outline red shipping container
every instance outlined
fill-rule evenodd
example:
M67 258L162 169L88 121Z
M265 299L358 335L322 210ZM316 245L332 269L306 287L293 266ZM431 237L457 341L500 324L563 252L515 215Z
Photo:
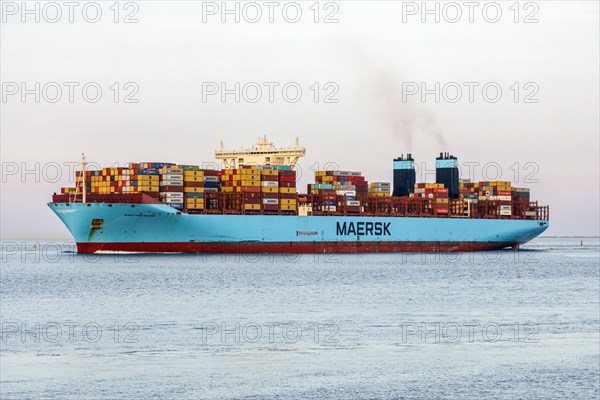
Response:
M347 181L355 183L360 182L364 182L365 180L366 179L362 176L348 176L347 179Z
M278 211L279 205L277 204L269 205L271 204L262 204L261 207L262 210L269 211Z
M295 175L293 176L279 176L279 182L296 182L296 179Z
M448 214L449 210L448 208L443 208L437 207L435 208L436 214Z
M279 182L279 187L288 187L295 188L296 186L296 182Z
M261 191L261 187L259 186L242 186L241 189L242 193L246 193L253 192L260 193Z
M170 185L168 186L161 186L160 189L161 192L183 192L183 186L178 186Z
M279 198L279 193L262 193L262 198Z
M433 188L433 193L440 194L448 194L448 188Z
M499 190L498 192L497 190L497 195L500 196L511 196L512 194L512 192L510 191L505 191Z
M291 176L295 177L297 172L293 171L280 170L279 172L279 176Z
M184 181L184 186L187 187L204 187L204 182L192 182Z

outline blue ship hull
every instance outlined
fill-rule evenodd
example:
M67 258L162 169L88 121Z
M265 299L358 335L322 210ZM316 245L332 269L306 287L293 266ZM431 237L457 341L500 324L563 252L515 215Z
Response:
M293 253L441 251L470 251L491 250L520 245L533 239L548 228L548 221L496 219L333 216L186 214L164 204L48 203L50 207L68 228L77 244L79 252L88 253L103 251L249 253L273 252L282 253Z

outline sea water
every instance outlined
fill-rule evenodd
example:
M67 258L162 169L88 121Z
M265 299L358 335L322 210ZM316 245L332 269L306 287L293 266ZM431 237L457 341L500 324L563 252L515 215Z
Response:
M250 399L273 398L313 399L422 398L598 398L600 394L600 287L598 238L539 238L519 251L510 250L482 253L429 254L209 255L133 255L127 254L77 255L72 243L44 241L3 241L0 275L1 347L0 365L0 399L147 399L151 398L194 399Z

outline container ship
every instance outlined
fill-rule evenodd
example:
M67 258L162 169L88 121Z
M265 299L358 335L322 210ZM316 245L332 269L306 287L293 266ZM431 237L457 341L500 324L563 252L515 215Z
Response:
M234 150L218 149L215 154L223 169L211 169L165 162L133 162L124 167L89 170L84 156L73 187L62 188L48 204L72 234L79 253L119 252L278 253L340 253L484 251L518 247L539 235L549 227L549 207L530 200L530 189L514 187L509 181L473 181L459 179L458 159L448 153L440 153L436 160L436 181L432 183L416 182L415 162L410 153L393 159L393 182L368 182L359 171L321 170L315 172L314 183L308 184L306 193L298 193L295 167L298 160L305 155L305 149L298 145L278 149L264 136L251 148Z

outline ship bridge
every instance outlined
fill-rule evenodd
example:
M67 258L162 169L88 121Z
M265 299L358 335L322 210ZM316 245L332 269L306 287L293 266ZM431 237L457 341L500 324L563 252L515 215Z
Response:
M263 138L259 138L257 143L251 148L241 148L238 150L230 150L224 149L223 141L221 141L221 146L219 150L215 150L215 158L222 161L225 169L240 167L244 165L267 165L271 166L288 165L294 168L299 158L305 156L305 148L300 146L297 137L294 147L287 147L275 148L272 142L271 143L264 134Z

